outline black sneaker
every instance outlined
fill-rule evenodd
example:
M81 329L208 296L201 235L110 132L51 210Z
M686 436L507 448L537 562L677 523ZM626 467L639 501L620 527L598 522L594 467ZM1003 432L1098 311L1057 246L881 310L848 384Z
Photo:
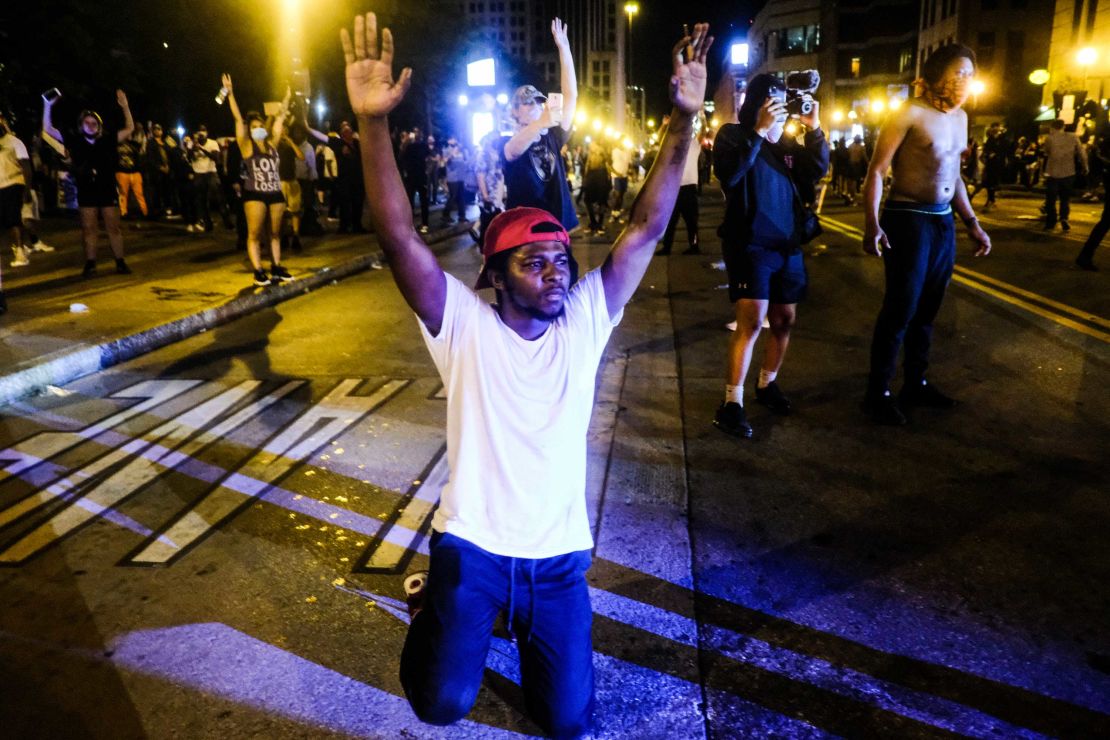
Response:
M755 393L757 401L767 407L775 413L785 415L791 412L792 406L789 400L781 390L775 381L771 381L765 388L757 388Z
M286 282L290 282L294 280L293 276L281 265L274 265L271 270L272 283Z
M950 409L957 405L957 401L941 392L933 385L922 379L921 384L905 385L899 395L899 404L906 407L913 406L940 409Z
M733 402L723 402L717 410L713 422L714 426L726 433L738 437L751 438L753 434L752 426L747 421L744 409L740 404Z
M1060 223L1061 227L1064 232L1066 232L1070 231L1070 223L1066 220L1062 220Z
M123 258L117 258L115 261L115 268L117 273L123 275L127 275L132 274L132 271Z
M405 599L410 619L414 618L424 607L424 598L427 585L428 571L422 570L413 573L407 576L403 583L405 594Z
M863 403L863 410L874 422L886 426L905 426L908 420L899 406L896 398L887 391L883 395L868 393Z
M82 274L83 278L89 278L95 276L97 271L96 262L93 260L87 260L84 266Z
M1088 260L1077 259L1075 262L1078 268L1088 271L1098 271L1098 267L1092 261Z
M253 278L254 285L261 287L267 286L271 284L271 279L264 269L259 269L254 271Z

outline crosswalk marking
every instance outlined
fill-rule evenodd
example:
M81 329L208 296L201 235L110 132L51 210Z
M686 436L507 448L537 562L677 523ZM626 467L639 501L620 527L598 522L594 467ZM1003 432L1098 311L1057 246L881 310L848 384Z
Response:
M193 546L252 500L264 494L274 484L302 461L399 392L410 381L390 380L369 396L350 395L362 381L357 379L345 379L322 400L286 427L237 470L227 476L198 502L179 514L166 530L143 544L138 552L126 562L137 565L155 565L166 564L183 555Z

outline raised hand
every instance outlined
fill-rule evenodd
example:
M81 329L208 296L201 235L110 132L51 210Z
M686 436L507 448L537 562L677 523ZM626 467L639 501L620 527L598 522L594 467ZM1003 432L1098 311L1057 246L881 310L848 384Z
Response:
M393 38L389 29L383 29L379 50L376 14L370 12L364 16L356 16L354 23L354 41L345 29L341 29L341 39L346 65L346 83L351 106L356 116L371 117L384 117L401 102L410 85L412 72L411 68L403 69L399 78L394 82L391 66L394 52Z
M551 30L555 43L558 48L569 48L569 42L567 34L567 26L565 22L558 18L556 18L552 21Z
M116 97L118 105L125 110L128 106L128 101L127 97L125 93L122 89L116 89Z
M229 73L223 73L221 76L221 83L222 87L227 89L230 93L233 90L232 79Z
M708 35L708 23L695 24L693 34L682 38L675 45L672 51L673 73L670 82L670 96L672 104L680 111L692 115L700 110L704 102L707 79L706 57L714 39ZM689 49L689 59L684 58L684 52Z

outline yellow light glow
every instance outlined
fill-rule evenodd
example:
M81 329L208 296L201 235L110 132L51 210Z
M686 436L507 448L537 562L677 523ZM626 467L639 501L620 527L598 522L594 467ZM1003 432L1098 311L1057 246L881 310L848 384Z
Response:
M626 149L633 149L634 143L629 137L625 137L622 143Z
M882 113L885 109L885 103L881 100L877 99L871 102L871 111L877 114Z
M787 135L793 136L798 133L798 126L794 121L790 121L785 125L784 130Z
M1050 73L1045 69L1038 69L1031 72L1028 78L1031 83L1035 85L1044 85L1050 80Z
M624 12L628 15L630 19L634 16L639 13L639 4L636 2L627 2L624 6Z
M717 117L713 117L710 122L711 127L715 129L719 128L720 124L720 119Z
M650 129L654 129L656 125L655 119L649 118L646 122L648 128Z
M976 79L971 82L970 87L971 94L977 96L983 94L986 88L985 82L978 79Z
M853 110L851 110L847 115L850 120L856 120L858 117L857 113Z
M1098 54L1094 48L1090 47L1084 47L1077 52L1076 59L1079 64L1083 66L1088 66L1092 64L1097 60Z
M600 118L595 118L592 123L592 127L594 131L601 131L603 127L603 124Z
M900 98L894 98L889 101L888 106L891 110L896 110L901 107L904 101Z
M840 110L834 110L832 114L832 121L835 123L841 123L844 117L844 113Z
M575 116L575 122L579 124L585 124L588 120L588 115L585 110L579 110Z

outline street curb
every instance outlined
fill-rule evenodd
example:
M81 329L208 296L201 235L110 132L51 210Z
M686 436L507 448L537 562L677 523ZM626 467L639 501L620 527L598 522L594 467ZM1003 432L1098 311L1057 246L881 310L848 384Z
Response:
M59 386L238 319L260 310L291 299L332 282L369 269L379 256L376 246L374 252L341 262L336 265L323 268L311 276L251 294L234 298L225 303L115 339L96 344L61 351L40 358L32 365L0 376L0 406L40 393L48 386ZM432 245L468 231L473 222L463 222L431 233L424 238L427 244Z

